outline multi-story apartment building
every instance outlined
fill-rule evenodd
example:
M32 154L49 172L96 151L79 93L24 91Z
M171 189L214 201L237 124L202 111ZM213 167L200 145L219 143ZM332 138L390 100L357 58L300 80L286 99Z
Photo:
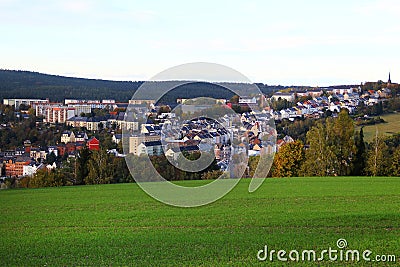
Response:
M138 148L141 143L146 142L153 142L162 140L160 135L153 134L155 135L144 134L146 135L137 135L129 137L129 153L134 153L132 154L138 155Z
M61 107L52 107L46 110L45 121L44 119L45 122L54 123L65 123L67 119L74 116L74 110L75 109L63 106Z
M32 160L28 157L19 157L16 159L9 159L5 164L5 172L6 176L11 177L16 177L23 176L23 166L29 165L31 161Z
M23 104L28 105L33 107L33 105L38 104L44 104L49 103L49 99L43 100L45 99L3 99L3 104L6 105L10 105L15 107L15 109L18 109L21 104Z
M74 115L76 116L80 116L83 112L83 114L90 113L92 112L92 108L91 105L87 104L68 104L67 106L74 109Z
M68 119L66 123L67 126L71 126L76 128L81 127L87 127L88 118L87 117L83 117L77 116L78 117L73 117Z
M68 107L63 105L59 103L53 103L49 104L40 104L35 106L36 116L44 116L44 122L53 123L64 123L70 118L74 116L74 108Z

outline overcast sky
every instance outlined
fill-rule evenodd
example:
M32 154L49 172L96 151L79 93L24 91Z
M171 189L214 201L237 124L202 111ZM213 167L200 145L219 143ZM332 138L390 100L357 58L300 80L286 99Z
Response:
M347 0L323 1L319 0L229 1L158 1L144 0L140 1L30 0L0 0L0 68L28 70L67 76L121 80L146 80L167 68L190 62L212 62L226 65L248 76L252 81L270 84L301 85L357 84L366 81L387 80L388 72L392 72L392 81L400 82L400 0Z

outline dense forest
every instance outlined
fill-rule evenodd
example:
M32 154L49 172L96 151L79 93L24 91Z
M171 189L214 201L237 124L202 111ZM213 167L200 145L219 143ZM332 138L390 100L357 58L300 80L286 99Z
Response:
M61 76L43 74L34 72L24 71L0 70L0 99L9 98L36 98L45 99L50 97L52 101L62 101L66 98L81 99L114 99L118 101L126 101L131 98L136 89L142 84L142 82L116 81L111 81L91 79L65 77Z
M4 70L0 68L0 100L7 98L34 98L45 99L50 97L50 100L60 102L67 98L78 99L114 99L118 102L126 102L131 98L134 93L143 83L142 81L113 81L93 79L77 78L58 76L26 71ZM215 90L215 85L204 83L191 83L170 92L163 102L173 103L178 98L192 98L201 96L205 96L217 98L225 98L229 99L232 95L228 90ZM256 83L262 92L267 95L277 91L292 88L303 89L307 87L299 87L273 86L260 83Z

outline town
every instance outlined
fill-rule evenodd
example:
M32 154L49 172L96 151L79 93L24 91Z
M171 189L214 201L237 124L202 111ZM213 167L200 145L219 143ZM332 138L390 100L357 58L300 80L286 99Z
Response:
M350 115L357 115L363 107L378 110L396 95L397 84L392 83L389 75L389 80L376 90L372 89L367 90L360 87L315 88L308 90L293 90L279 91L269 95L264 94L241 97L236 96L229 99L217 99L208 106L199 104L187 99L177 99L175 104L182 109L179 114L170 105L158 104L153 100L146 99L140 100L135 99L125 103L121 103L111 99L98 100L76 99L65 99L63 103L55 103L47 99L3 99L3 105L12 108L15 117L21 122L34 116L37 130L53 129L56 140L49 141L43 145L35 137L33 141L28 138L16 147L1 148L0 154L1 166L1 177L17 177L31 176L41 169L51 170L64 167L63 162L76 158L83 148L93 151L103 149L114 156L122 158L129 154L137 156L159 156L164 155L171 161L177 161L181 153L185 154L202 151L209 151L215 158L218 168L222 171L227 171L232 155L243 153L248 156L258 156L264 154L273 155L285 144L293 142L299 137L286 135L275 128L275 124L283 121L294 122L298 120L310 119L317 120L324 117L336 117L341 110L346 109ZM214 109L231 110L239 111L236 113L228 114L213 120L206 114ZM17 122L3 121L0 127L4 130L13 128ZM250 107L260 106L260 103L269 103L257 112ZM357 116L358 120L368 119L369 115ZM127 112L134 113L134 119L128 119ZM187 114L191 114L191 119L184 119Z

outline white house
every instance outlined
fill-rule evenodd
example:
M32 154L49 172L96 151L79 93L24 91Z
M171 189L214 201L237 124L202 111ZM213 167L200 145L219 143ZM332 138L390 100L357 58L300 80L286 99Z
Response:
M121 142L122 138L122 134L114 134L112 137L112 141L117 144L119 144Z
M75 142L75 134L71 131L64 131L61 136L61 142L67 144L65 143L71 142Z
M38 165L31 163L33 164L25 165L23 167L23 176L33 176L37 171L39 169L43 167L43 164Z
M32 148L30 151L30 157L34 159L34 160L39 162L40 161L44 161L46 159L47 155L47 151L37 148Z
M173 147L167 150L165 154L168 157L172 158L176 161L181 153L185 151L188 152L199 151L199 147L197 146L184 146L182 147Z
M86 133L84 132L77 132L75 135L75 142L84 142L89 139L88 138L88 137Z
M368 100L368 104L375 104L379 103L379 97L373 96L371 96Z
M257 104L257 100L256 97L240 97L239 100L239 104Z
M138 146L137 151L137 156L144 154L151 156L157 156L162 155L163 151L161 141L152 141L150 142L143 142Z
M49 146L48 149L48 154L54 153L55 156L58 156L58 153L57 146Z

